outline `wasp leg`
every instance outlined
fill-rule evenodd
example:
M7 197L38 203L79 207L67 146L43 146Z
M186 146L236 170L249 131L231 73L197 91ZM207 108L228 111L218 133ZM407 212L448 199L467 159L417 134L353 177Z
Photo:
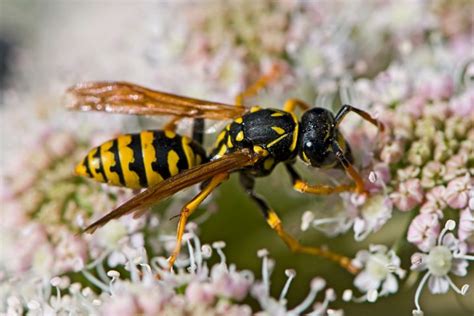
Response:
M192 136L195 141L201 145L203 145L204 137L205 126L205 122L204 119L200 118L196 118L198 119L194 119L193 126Z
M166 131L175 132L177 127L177 123L183 118L179 116L175 116L177 117L174 117L162 128Z
M338 127L341 122L344 118L349 112L354 112L377 127L378 127L381 132L385 131L384 130L384 124L370 115L370 114L364 111L354 107L350 105L343 105L336 115L335 120L335 126Z
M223 173L217 175L212 178L204 189L189 202L185 205L181 211L177 229L176 244L174 249L168 261L170 271L173 266L176 259L180 252L181 247L182 239L187 221L188 217L192 214L208 195L220 184L228 178L229 173Z
M363 179L358 172L353 166L350 162L345 156L343 151L337 142L336 141L332 143L333 149L337 158L340 162L344 168L347 174L354 180L356 185L355 192L359 194L368 194L368 192L366 191Z
M322 257L330 260L338 264L350 273L355 274L360 270L351 264L351 260L350 258L333 252L325 248L305 246L301 244L291 235L284 230L282 223L280 219L273 209L271 209L265 200L254 192L254 186L255 182L254 178L244 174L240 174L240 181L246 192L258 206L262 212L268 224L278 235L282 239L292 252L308 254Z
M323 185L313 185L309 184L303 180L302 180L300 176L296 171L291 164L287 163L286 162L285 166L291 178L293 184L293 188L297 191L301 192L322 195L326 195L334 193L339 193L347 191L353 191L356 187L353 185L346 185L344 184L335 186Z
M195 141L202 145L203 141L205 125L204 119L201 118L197 118L193 120L193 123L192 136ZM175 117L174 117L165 125L163 129L166 131L175 132L177 127L177 123L184 117L177 116Z
M278 78L281 74L281 67L275 64L272 68L269 73L261 76L258 80L248 87L242 92L237 95L235 99L235 104L238 106L244 106L244 99L250 97L255 96L258 92L264 88L272 81Z
M304 111L308 110L310 107L308 104L301 100L297 99L288 99L285 103L283 109L284 111L293 113L297 107Z

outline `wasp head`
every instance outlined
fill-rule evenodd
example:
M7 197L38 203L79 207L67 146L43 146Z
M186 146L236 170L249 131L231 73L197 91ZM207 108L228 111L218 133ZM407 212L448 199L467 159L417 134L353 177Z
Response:
M314 167L323 168L332 168L340 166L339 162L334 151L334 144L337 144L343 151L346 158L350 163L353 160L350 148L336 126L336 122L333 114L329 111L323 108L312 108L304 113L301 119L299 143L299 155L302 160Z

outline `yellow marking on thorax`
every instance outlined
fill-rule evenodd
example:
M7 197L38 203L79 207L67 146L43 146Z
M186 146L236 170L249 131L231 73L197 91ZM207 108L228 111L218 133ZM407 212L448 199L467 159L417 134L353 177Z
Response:
M299 123L297 118L294 113L290 113L294 121L295 125L293 132L293 137L292 142L290 146L290 151L292 152L296 149L298 137L299 131Z
M170 139L174 139L172 138L176 137L176 133L172 131L168 130L166 130L164 131L165 137L166 137Z
M168 153L167 160L168 164L168 168L171 176L173 176L179 173L179 170L177 165L179 161L179 156L174 150L170 150Z
M190 168L194 167L196 162L195 159L195 155L193 149L188 145L192 142L191 141L190 139L186 137L182 137L182 147L186 157L188 164L188 168Z
M137 174L129 169L129 164L134 162L134 153L132 149L127 146L131 143L132 139L130 135L122 135L117 138L118 144L118 149L120 157L120 161L125 182L126 186L130 188L140 188L139 177Z
M253 151L259 155L264 157L267 156L268 156L269 152L265 149L260 146L256 145L253 146Z
M240 131L236 136L236 141L240 141L239 142L243 140L244 139L244 135L243 131Z
M233 121L237 123L237 124L241 124L243 122L243 118L241 117L238 118Z
M220 148L220 149L217 154L218 157L222 157L226 152L227 151L227 147L226 145L222 145Z
M250 113L256 112L262 109L261 108L260 106L254 106L250 108Z
M278 143L279 142L287 136L287 134L284 134L282 135L268 144L267 143L267 148L271 147Z
M227 146L228 148L232 148L233 146L232 140L230 136L230 134L227 139Z
M155 171L154 171L152 167L152 163L156 162L157 158L156 151L153 145L154 133L150 131L144 131L140 133L142 153L145 170L148 186L156 184L164 180L161 175Z
M225 130L221 131L216 140L214 144L214 147L217 147L224 138L226 136L227 132L228 131Z
M105 180L102 175L101 173L95 172L97 171L95 170L100 168L100 158L98 158L94 157L94 156L99 148L100 147L96 147L91 150L88 155L89 164L89 168L95 180L101 182L105 182Z
M266 170L270 170L273 166L275 161L274 158L271 157L267 158L264 162L264 169Z
M111 172L111 168L115 166L117 162L116 163L114 155L111 151L110 153L110 148L112 147L113 143L113 141L108 141L100 146L100 151L104 171L108 180L108 183L115 185L121 185L119 175L115 172Z
M271 127L273 131L274 130L277 134L281 135L285 133L285 130L282 128L274 126L275 127Z
M276 112L274 113L273 114L272 112L271 117L278 117L283 116L286 114L283 112Z

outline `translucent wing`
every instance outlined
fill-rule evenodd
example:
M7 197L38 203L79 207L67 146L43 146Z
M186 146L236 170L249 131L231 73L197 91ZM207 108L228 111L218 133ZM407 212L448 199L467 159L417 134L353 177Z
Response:
M66 106L70 109L84 111L101 111L115 113L142 115L170 115L184 117L203 118L219 120L230 119L238 117L245 113L248 109L242 106L237 106L186 97L153 90L133 84L125 82L86 82L73 86L67 90L66 101Z
M222 158L206 163L180 173L138 194L84 229L85 232L93 232L98 228L104 225L113 219L116 219L124 215L136 212L135 215L140 215L144 214L141 210L145 209L170 196L182 190L195 184L200 183L218 174L231 172L253 164L258 160L259 156L244 149L244 150L223 156Z

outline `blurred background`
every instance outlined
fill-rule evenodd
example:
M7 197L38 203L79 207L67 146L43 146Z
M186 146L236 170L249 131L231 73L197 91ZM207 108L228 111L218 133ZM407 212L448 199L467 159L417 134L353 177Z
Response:
M341 102L337 87L360 77L372 78L396 59L409 58L410 52L440 37L449 38L472 29L473 1L465 1L316 1L305 11L292 1L264 1L257 5L243 0L227 4L216 1L193 2L139 1L46 1L0 0L0 119L1 143L0 154L2 173L13 169L18 156L31 156L34 160L35 152L28 149L32 142L40 143L44 130L65 130L84 141L98 142L103 135L138 131L145 128L160 128L166 119L158 118L140 118L94 113L69 113L62 106L62 97L67 87L78 82L93 80L123 80L174 93L232 103L236 93L266 70L274 61L289 69L283 78L250 102L280 108L285 99L296 96L309 102L330 107ZM290 253L284 244L267 226L257 208L246 196L234 177L224 184L200 212L209 211L213 214L199 225L202 242L225 241L228 261L259 274L261 261L255 255L260 248L267 248L276 263L271 286L277 296L285 281L284 271L290 267L298 272L288 296L290 306L299 302L306 296L311 278L321 275L340 295L344 289L352 288L352 277L334 265L324 260ZM285 226L304 243L322 245L350 256L372 243L394 244L410 220L407 213L396 212L388 224L362 242L355 242L351 231L334 239L314 230L300 232L300 219L305 210L317 211L322 217L331 215L332 207L341 207L337 197L304 196L292 191L290 180L281 166L268 178L258 180L257 191L266 197L284 219ZM360 304L336 302L335 307L343 307L347 315L409 315L414 306L413 300L415 288L402 286L398 293L373 303ZM472 291L464 297L457 296L451 291L444 295L433 296L426 288L421 300L426 315L472 315L474 311L474 295ZM334 174L318 173L299 164L298 169L309 179L331 178ZM211 143L222 122L208 122L206 139ZM178 128L181 133L189 133L190 122L183 121ZM472 268L467 283L473 284ZM404 258L404 268L409 266L408 259Z

